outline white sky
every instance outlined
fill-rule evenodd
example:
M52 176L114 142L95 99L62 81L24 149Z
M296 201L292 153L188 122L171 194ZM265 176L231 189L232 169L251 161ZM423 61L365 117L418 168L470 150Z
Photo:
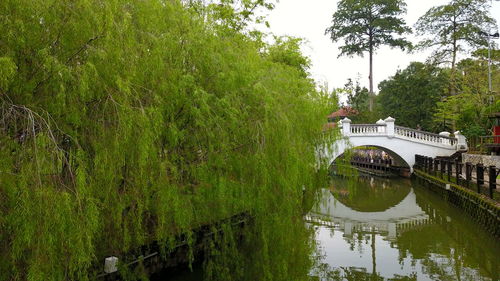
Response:
M271 26L270 31L276 35L286 35L305 38L308 42L303 49L304 53L310 57L312 61L311 75L319 84L328 83L329 89L343 87L349 77L354 79L359 76L361 85L368 87L368 56L360 57L344 57L338 58L340 41L334 44L325 33L325 29L331 25L331 19L339 0L280 0L275 9L270 12L268 19ZM378 92L378 83L395 74L396 70L406 68L411 61L424 61L430 55L431 51L415 54L408 54L398 49L393 49L383 46L377 52L374 57L374 91ZM406 23L412 27L419 17L425 13L431 7L448 3L448 0L407 0L407 13L405 17ZM491 14L500 24L500 2L493 1ZM416 42L413 34L410 38Z

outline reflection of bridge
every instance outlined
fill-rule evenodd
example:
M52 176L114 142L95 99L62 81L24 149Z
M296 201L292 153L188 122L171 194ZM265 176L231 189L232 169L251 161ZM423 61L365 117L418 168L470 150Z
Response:
M378 233L386 235L389 240L393 240L397 237L398 233L404 232L409 229L413 229L421 225L425 225L430 223L430 218L418 205L416 201L416 196L412 188L407 196L398 204L383 211L377 212L363 212L354 210L344 204L333 196L329 190L324 190L321 197L324 201L319 202L305 218L306 221L316 225L321 225L342 230L345 235L351 235L355 232Z
M466 138L458 131L454 133L454 137L450 137L450 133L446 132L435 134L403 127L395 126L395 118L388 117L386 120L380 120L375 124L351 124L351 120L347 118L340 121L343 138L335 143L335 148L325 153L332 163L336 158L344 153L349 147L369 146L378 147L388 153L395 159L396 163L402 166L408 166L412 172L412 168L415 163L415 154L431 157L444 156L450 156L458 151L463 151L467 150L467 145Z

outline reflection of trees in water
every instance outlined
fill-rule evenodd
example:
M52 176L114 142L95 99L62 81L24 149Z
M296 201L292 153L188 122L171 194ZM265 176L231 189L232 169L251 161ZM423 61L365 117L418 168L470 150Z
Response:
M408 263L413 267L420 265L418 270L433 280L499 280L500 263L497 256L500 251L500 245L496 239L483 230L460 210L446 202L440 197L420 187L415 186L416 203L429 217L429 223L413 225L409 229L399 232L395 240L390 240L390 247L399 250L399 264ZM372 210L385 210L405 198L400 191L409 190L414 183L408 181L360 180L353 181L335 179L332 183L330 190L333 196L348 207L361 211ZM336 268L324 263L324 259L319 259L314 274L317 278L311 280L418 280L415 272L405 276L396 275L388 279L383 279L375 269L377 260L373 259L373 268ZM357 230L344 239L351 251L369 254L373 234L368 231Z
M400 261L410 256L415 260L420 259L425 273L438 280L490 280L479 276L476 270L483 276L487 276L493 280L499 280L499 264L496 254L500 253L500 247L497 240L482 229L469 218L465 217L463 212L443 201L441 197L416 187L415 189L417 203L430 217L432 224L424 225L411 231L401 233L394 243L399 250L399 257Z
M391 278L384 278L377 272L376 261L376 253L375 238L376 234L374 232L368 233L361 231L355 231L351 237L346 237L345 241L350 245L350 250L353 251L357 249L359 254L363 255L367 251L371 251L372 264L371 273L368 268L358 267L343 267L333 268L328 264L323 262L326 258L326 254L319 247L314 258L315 264L312 280L331 281L343 280L351 281L362 280L377 281L382 280L393 281L405 280L410 281L417 280L417 276L415 272L410 273L406 276L396 274Z
M311 280L332 281L385 281L383 280L392 281L417 281L417 276L415 272L412 273L408 276L395 275L391 278L386 279L377 273L372 273L368 272L366 268L351 267L331 268L328 264L324 263L319 266L319 267L317 272L314 273L318 274Z
M404 180L385 180L370 178L361 178L349 179L336 179L332 180L330 190L334 197L342 203L356 211L369 212L379 212L384 211L396 205L400 202L407 196L411 189L408 181Z
M491 279L478 276L476 272L466 267L458 261L454 259L448 259L438 258L434 257L434 259L424 259L422 262L423 268L425 273L435 280L449 281L462 280L473 280L477 281L482 280L491 280ZM447 262L442 262L444 260Z
M353 250L357 249L358 253L362 255L363 253L364 255L365 251L364 245L368 245L370 242L370 236L364 233L356 231L355 233L354 231L351 237L344 236L344 241L349 244L349 247L350 251L355 251Z

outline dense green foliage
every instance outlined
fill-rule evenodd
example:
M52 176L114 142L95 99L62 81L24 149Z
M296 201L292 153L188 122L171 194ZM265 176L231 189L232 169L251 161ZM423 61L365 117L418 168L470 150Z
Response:
M337 11L333 14L332 25L326 29L326 33L330 35L331 39L335 42L344 39L344 45L339 47L341 52L339 56L346 55L348 56L357 55L361 56L368 51L370 58L370 74L369 78L370 82L369 90L373 96L373 55L376 49L383 45L404 49L411 46L410 42L403 38L402 35L411 31L404 21L401 17L406 11L406 5L404 1L400 0L340 0L337 6ZM371 98L369 109L372 110L373 102Z
M481 50L476 53L478 57L465 59L457 63L457 73L455 79L457 94L451 95L449 91L449 84L451 69L437 67L432 65L415 62L404 70L398 72L393 76L379 84L380 94L376 97L380 116L392 116L396 118L398 124L414 128L418 125L424 130L438 132L459 130L474 143L474 139L480 136L491 135L492 120L487 117L494 113L500 111L500 73L497 59L494 58L492 69L492 92L488 92L488 71L487 60L481 56Z
M449 91L451 95L456 95L459 91L457 83L458 78L456 72L457 56L461 53L467 51L469 47L478 48L487 45L487 39L480 33L488 32L496 26L494 19L489 16L488 11L490 1L484 0L452 0L447 4L434 7L427 11L418 21L415 26L416 30L419 35L426 35L428 36L419 43L419 48L431 48L435 50L430 58L433 64L438 64L445 63L451 66L451 73L449 83Z
M492 72L492 93L488 89L488 66L487 59L479 55L477 58L470 58L460 61L457 65L457 75L456 82L458 91L458 95L447 96L437 104L437 111L435 115L435 121L444 125L443 128L449 130L453 123L469 138L475 138L482 136L491 135L492 120L487 117L493 113L500 112L500 59L494 58L491 68Z
M418 21L415 26L418 34L423 35L429 35L420 44L420 48L434 48L433 60L442 63L451 63L453 70L456 63L458 53L466 51L468 47L476 48L487 45L487 41L485 37L481 35L481 32L487 32L495 26L495 20L488 15L489 1L485 0L451 0L448 4L444 5L436 6L427 11Z
M488 135L492 124L487 118L491 113L500 111L499 81L498 62L492 66L492 93L488 89L488 83L487 50L483 48L489 44L484 34L496 29L496 21L488 14L490 1L482 0L452 0L448 4L433 7L420 18L415 26L418 34L427 36L420 44L420 48L432 48L434 52L429 60L434 64L444 63L450 66L448 88L442 91L441 98L437 103L433 121L435 130L445 130L449 131L460 130L469 138L476 138L483 135ZM458 55L471 49L474 50L473 57L458 61ZM496 53L493 49L492 54L493 61L495 61Z
M448 4L432 7L420 18L415 26L418 35L425 36L416 49L432 48L434 52L426 63L412 63L404 70L398 70L394 75L379 84L379 96L367 96L363 87L349 83L338 92L348 96L347 103L361 114L351 118L356 123L373 123L390 115L396 118L398 124L415 128L419 127L433 132L461 130L469 139L484 135L489 135L492 123L488 116L494 112L500 111L498 50L491 50L492 61L492 91L488 91L488 73L487 60L488 50L483 48L488 44L484 33L494 32L497 23L489 14L489 0L452 0ZM340 47L341 55L362 55L381 45L405 48L410 46L405 39L397 36L409 31L401 17L405 10L405 4L401 1L354 1L346 0L339 2L338 9L333 16L332 26L326 31L333 41L344 40L344 45ZM472 57L460 61L457 56L464 53L473 49ZM370 89L373 78L370 70ZM370 35L375 36L372 40Z
M347 96L347 105L353 109L356 113L348 117L355 123L362 124L371 124L375 123L378 119L382 118L378 109L378 105L379 104L375 103L370 112L370 97L369 90L365 87L361 87L359 80L353 81L352 79L348 79L347 83L345 84L343 88L337 89L338 94Z
M183 2L189 7L194 8L198 11L203 11L221 23L234 30L243 31L251 23L265 23L267 27L269 24L264 16L256 12L262 9L273 10L276 0L180 0ZM206 5L209 9L203 9Z
M111 0L43 1L8 0L0 2L0 195L0 280L85 280L93 277L92 264L100 271L104 256L136 253L139 246L158 240L168 250L174 245L176 235L189 232L193 227L246 211L252 215L255 223L244 244L254 249L250 255L234 255L234 243L227 234L220 242L232 257L221 254L206 266L208 280L303 280L308 271L310 245L303 238L310 234L300 221L302 187L314 186L317 164L314 151L329 106L317 92L311 80L306 77L307 60L300 56L297 41L284 39L271 46L264 44L254 33L243 30L246 8L232 9L233 1L220 5L203 6L198 1L135 1ZM247 4L264 5L265 1L241 1ZM235 13L222 13L222 8Z
M368 111L369 106L368 102L369 96L368 88L367 90L366 87L361 87L358 80L354 85L352 79L348 79L347 83L345 84L343 89L347 96L347 104L360 113Z
M423 129L429 131L433 129L433 116L436 111L436 104L440 99L447 86L448 80L447 72L442 69L421 63L413 62L405 70L400 70L393 76L379 84L380 92L377 98L383 116L391 116L396 118L398 125L416 128L419 126Z

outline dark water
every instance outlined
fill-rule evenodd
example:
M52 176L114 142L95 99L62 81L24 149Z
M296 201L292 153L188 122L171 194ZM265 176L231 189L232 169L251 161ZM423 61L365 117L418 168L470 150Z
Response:
M330 187L320 190L311 210L305 217L305 225L313 231L312 240L316 245L316 251L310 254L315 264L310 270L309 275L297 280L468 280L499 280L500 268L500 241L491 236L461 211L424 187L415 182L403 179L390 179L360 178L353 181L341 180L333 180ZM202 267L195 267L192 273L186 270L172 272L155 280L202 280Z

